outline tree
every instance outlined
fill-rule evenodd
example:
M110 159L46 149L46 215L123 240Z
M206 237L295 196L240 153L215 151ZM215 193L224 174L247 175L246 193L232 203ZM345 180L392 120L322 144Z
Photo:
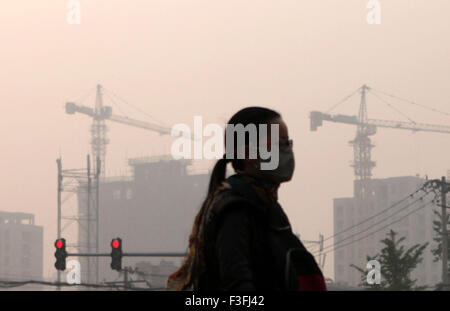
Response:
M437 216L437 220L433 220L433 227L435 234L434 238L433 239L436 243L436 247L433 249L431 251L434 256L434 262L442 261L442 220L441 222L442 217L440 212L434 209L433 213ZM441 281L440 283L436 284L436 290L440 290L442 286L442 285ZM447 215L446 223L447 221L447 228L450 223L449 215L447 213L446 217ZM449 279L450 277L450 261L449 259L448 263ZM448 258L450 258L450 247L448 247ZM446 231L449 232L449 230Z
M368 271L352 264L350 266L358 270L361 274L361 282L359 285L364 288L370 290L385 290L396 291L419 290L423 290L427 288L426 286L416 286L417 279L412 280L410 276L419 263L422 262L422 254L428 243L415 245L406 250L402 244L406 238L404 237L397 238L397 233L392 230L387 234L388 237L380 241L385 246L381 249L381 253L377 254L374 256L367 256L367 261L376 260L380 263L381 269L381 283L372 285L367 283L367 275Z

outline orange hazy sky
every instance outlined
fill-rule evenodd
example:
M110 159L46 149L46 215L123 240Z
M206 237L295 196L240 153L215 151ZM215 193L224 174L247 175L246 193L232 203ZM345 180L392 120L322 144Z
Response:
M65 0L6 0L0 2L0 128L1 142L0 183L0 210L35 213L37 224L44 226L45 275L53 273L53 244L56 234L56 159L61 153L64 167L82 167L89 149L89 118L64 114L64 101L78 99L99 83L168 126L181 122L191 124L195 115L202 115L205 122L223 123L237 110L248 105L262 105L276 109L283 115L293 139L297 165L293 181L283 186L280 193L281 201L296 231L305 239L316 240L320 232L328 237L333 231L332 198L353 195L353 171L349 166L353 153L347 142L355 136L355 128L347 125L326 124L316 132L310 132L308 114L312 110L325 111L364 83L376 88L440 110L450 112L450 2L446 0L381 0L381 25L370 25L366 23L367 0L223 0L81 0L81 25L69 25L66 21L68 11ZM440 178L450 167L450 135L414 133L380 128L374 139L373 159L377 162L374 178L420 174ZM168 150L169 143L154 133L118 124L109 123L107 160L108 174L119 174L125 171L127 157L157 154ZM450 125L450 117L430 112L402 102L390 101L414 121ZM392 120L406 120L384 103L368 95L368 117ZM356 96L336 109L336 113L357 114L359 102ZM123 113L138 119L153 121L148 116L123 106ZM327 258L326 274L332 276L332 256ZM91 95L82 104L92 106L95 98Z

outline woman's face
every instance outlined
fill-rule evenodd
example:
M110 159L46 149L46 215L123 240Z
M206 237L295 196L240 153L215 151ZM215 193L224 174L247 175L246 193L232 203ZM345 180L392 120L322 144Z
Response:
M267 140L259 142L259 146L264 148L270 152L272 144L279 144L280 148L289 145L289 138L288 129L286 124L282 118L277 118L273 120L268 125L268 131ZM244 172L249 173L253 175L260 176L262 177L259 167L260 159L244 159ZM272 140L272 136L270 131L271 127L271 124L278 124L279 130L279 135L278 140L274 141Z

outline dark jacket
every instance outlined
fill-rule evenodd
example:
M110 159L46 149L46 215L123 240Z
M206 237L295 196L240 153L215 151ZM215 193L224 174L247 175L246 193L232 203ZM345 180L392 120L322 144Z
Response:
M219 193L211 208L211 214L206 218L204 239L206 271L198 282L196 290L293 290L308 289L317 290L326 289L322 274L313 257L293 233L288 219L281 206L277 202L272 206L263 203L249 183L236 174L226 179L232 188Z

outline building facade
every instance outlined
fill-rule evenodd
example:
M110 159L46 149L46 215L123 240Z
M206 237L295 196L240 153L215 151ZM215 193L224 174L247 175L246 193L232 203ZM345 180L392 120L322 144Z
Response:
M335 282L351 286L358 286L361 281L361 273L349 265L353 264L365 270L367 262L366 255L373 256L379 252L383 246L380 241L385 238L391 229L398 233L397 238L406 237L403 243L406 249L418 243L430 242L423 254L423 260L412 274L411 277L418 280L416 285L426 285L433 286L440 281L440 263L434 261L431 249L435 248L433 225L433 221L436 217L432 211L438 207L431 205L422 208L399 221L391 225L387 226L390 223L395 221L414 210L419 208L431 199L431 195L415 203L421 193L411 197L407 196L416 191L426 181L420 177L396 177L384 179L374 179L369 181L371 191L364 202L358 195L361 186L360 181L354 181L354 188L355 198L334 198L334 234L338 234L334 238L335 247L334 260ZM382 213L382 211L407 197L406 200ZM357 226L356 225L368 218L372 219ZM373 233L385 226L387 227L375 233ZM376 214L380 216L370 218ZM349 230L352 226L356 226Z
M190 174L188 170L191 160L175 160L170 156L129 159L129 164L133 170L131 176L116 177L103 179L100 184L99 233L99 252L111 252L110 242L114 238L121 237L123 252L186 252L189 238L195 216L206 194L210 174ZM118 273L110 268L111 258L102 256L99 260L99 281L110 281L118 278ZM82 282L94 282L95 260L91 259L88 271L87 258L80 258ZM135 267L138 262L143 263L143 258L123 257L122 266ZM78 202L80 213L85 214L86 206L85 191L78 194ZM178 265L182 258L175 258L149 258L147 262L156 262L164 259ZM83 222L79 231L79 238L80 244L87 240L86 230L82 230Z
M43 276L43 227L35 225L34 214L8 212L0 211L0 279L5 280L21 281L26 280L41 280Z

